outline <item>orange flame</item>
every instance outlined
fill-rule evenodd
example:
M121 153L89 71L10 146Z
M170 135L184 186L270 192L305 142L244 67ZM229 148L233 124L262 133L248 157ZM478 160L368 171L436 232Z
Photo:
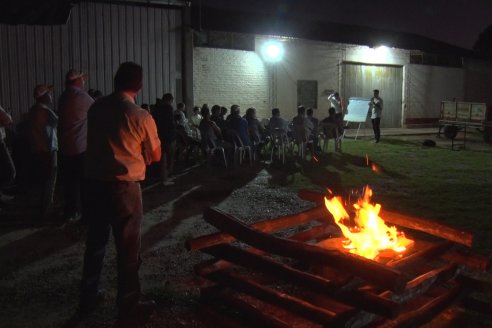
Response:
M372 171L376 173L380 173L381 172L381 168L376 163L372 163L371 167Z
M341 222L344 219L350 219L349 215L342 204L340 196L329 199L325 197L325 204L328 210L333 216L337 225L341 228L343 235L348 239L348 243L344 247L350 250L350 252L370 259L374 259L379 255L380 251L390 249L398 253L404 252L413 241L406 238L402 232L398 232L396 227L388 227L379 215L381 204L371 204L370 199L372 195L372 191L368 185L364 190L364 196L353 205L355 209L356 215L354 220L357 226L354 228L350 228Z

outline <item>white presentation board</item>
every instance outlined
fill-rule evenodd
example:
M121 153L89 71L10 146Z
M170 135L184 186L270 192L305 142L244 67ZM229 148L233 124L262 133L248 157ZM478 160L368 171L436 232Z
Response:
M368 116L370 98L354 97L350 97L348 101L347 111L343 119L346 123L353 122L359 123L357 128L357 132L355 138L356 141L360 130L360 128L362 123L365 123ZM344 130L343 138L345 136L346 129Z
M350 97L348 103L347 112L344 116L344 121L351 122L365 122L368 115L370 98Z

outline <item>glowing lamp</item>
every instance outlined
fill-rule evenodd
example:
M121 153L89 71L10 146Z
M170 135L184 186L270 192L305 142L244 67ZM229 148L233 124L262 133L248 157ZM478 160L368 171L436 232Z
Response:
M268 61L275 62L279 61L283 58L284 51L283 47L281 43L276 41L271 41L264 44L262 54L263 52L263 57Z

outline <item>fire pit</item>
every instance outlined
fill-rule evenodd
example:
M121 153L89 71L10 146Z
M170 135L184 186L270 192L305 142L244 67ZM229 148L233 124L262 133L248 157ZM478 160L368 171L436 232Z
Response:
M195 267L196 273L205 280L201 292L201 308L209 321L213 317L215 326L239 326L245 322L275 327L316 327L331 326L358 327L368 325L386 327L403 327L414 326L430 321L446 309L459 307L486 312L491 306L469 296L471 291L483 291L490 288L490 284L472 277L469 273L488 270L489 259L470 252L473 241L471 233L430 221L384 210L377 205L369 205L370 189L366 189L361 201L354 205L356 226L346 223L352 219L336 197L326 198L322 194L306 191L300 192L299 197L321 204L315 208L296 214L258 222L248 227L233 216L211 207L204 212L205 220L219 229L218 233L196 238L187 242L188 250L199 250L213 257ZM413 234L405 236L402 231L384 224L383 233L374 239L381 239L383 244L368 252L364 242L358 240L361 235L353 236L348 243L346 238L372 226L381 225L380 218ZM369 220L361 224L359 220L370 208ZM450 323L454 316L446 316Z

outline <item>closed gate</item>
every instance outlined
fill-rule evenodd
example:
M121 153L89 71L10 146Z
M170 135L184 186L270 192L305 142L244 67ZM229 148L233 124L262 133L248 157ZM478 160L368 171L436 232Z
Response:
M356 63L343 63L342 68L342 95L346 100L350 97L365 97L370 98L373 94L373 89L380 89L380 96L383 100L384 104L381 122L381 127L386 128L397 128L402 126L402 98L403 68L400 66L374 65L368 65Z

